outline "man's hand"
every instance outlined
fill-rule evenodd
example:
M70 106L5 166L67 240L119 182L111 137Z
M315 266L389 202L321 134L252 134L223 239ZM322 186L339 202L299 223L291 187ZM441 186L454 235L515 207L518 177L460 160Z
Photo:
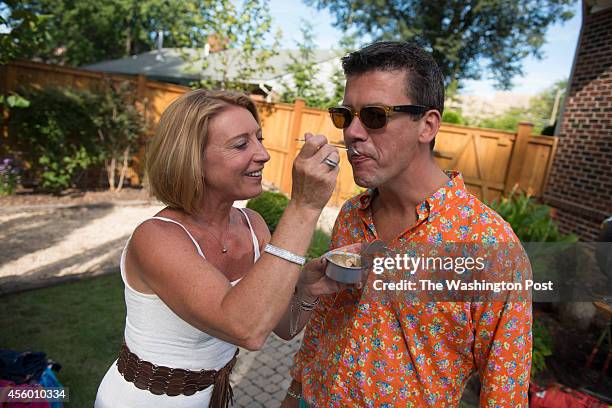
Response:
M372 265L374 257L384 253L385 246L382 241L377 240L371 243L365 242L352 244L341 248L344 252L360 254L364 268L361 282L353 285L343 284L328 278L325 274L325 270L328 262L324 256L317 258L306 264L301 273L298 283L298 292L312 298L331 293L336 293L345 288L354 287L361 289L366 283L368 277L368 273Z
M327 265L327 261L323 256L318 258L314 259L305 265L301 272L298 284L298 294L302 294L308 297L315 298L321 295L336 293L342 289L343 285L329 278L325 274L325 270Z

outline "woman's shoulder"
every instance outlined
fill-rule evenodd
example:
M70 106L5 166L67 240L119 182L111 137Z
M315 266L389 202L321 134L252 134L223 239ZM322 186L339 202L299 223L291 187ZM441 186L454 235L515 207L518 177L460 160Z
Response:
M269 241L271 235L266 223L262 216L257 212L251 209L247 208L243 208L252 226L258 239L261 243L263 237L267 241Z
M145 247L150 249L161 245L165 247L169 246L182 245L190 242L191 240L185 231L184 222L181 217L170 210L164 209L153 216L147 219L137 226L132 235L131 243L131 247Z

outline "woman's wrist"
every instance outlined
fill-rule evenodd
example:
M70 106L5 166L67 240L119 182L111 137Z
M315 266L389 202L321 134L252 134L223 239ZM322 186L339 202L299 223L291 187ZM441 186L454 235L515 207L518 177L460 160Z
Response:
M298 200L291 198L285 210L285 213L290 213L294 212L300 216L306 221L313 221L316 223L322 211L322 208L316 208L309 205Z

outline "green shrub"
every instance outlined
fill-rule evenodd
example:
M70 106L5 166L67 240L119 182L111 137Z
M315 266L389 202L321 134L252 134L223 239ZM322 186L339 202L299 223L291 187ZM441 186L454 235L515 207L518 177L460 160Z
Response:
M64 189L73 185L89 166L100 163L101 155L95 125L91 118L91 113L97 105L95 96L89 92L50 88L39 90L28 90L23 92L24 97L30 102L29 106L12 111L9 124L11 135L15 136L15 150L21 152L21 158L30 164L27 176L45 190L57 193Z
M452 124L464 124L464 121L460 113L455 111L445 111L442 116L442 122Z
M19 181L20 168L17 166L12 158L4 158L0 164L0 196L5 196L12 195L15 191Z
M273 233L289 201L285 195L281 193L265 191L259 196L248 201L246 207L258 212L264 219L271 233ZM307 259L317 258L327 252L331 241L331 237L321 229L315 229L309 248L306 255Z
M515 187L508 197L503 197L500 201L495 200L489 205L509 223L517 236L523 242L564 242L568 243L577 241L577 237L573 234L563 235L559 233L557 224L552 217L551 210L549 206L537 203L531 195L519 190Z
M546 365L545 358L553 354L553 343L552 338L546 326L536 319L534 318L532 330L533 335L532 358L532 367L531 374L532 376L546 369Z
M257 197L248 201L247 207L259 213L265 221L270 231L273 233L284 211L288 204L289 200L284 194L275 192L266 191Z
M128 82L118 83L106 81L95 93L65 89L49 88L38 90L27 90L23 93L29 104L11 112L10 129L15 141L14 150L21 152L22 158L31 165L28 177L45 190L57 193L66 188L74 186L86 170L103 163L107 173L110 189L120 188L126 173L130 157L139 137L144 132L144 120L142 114L135 107L134 91ZM119 167L121 173L119 181L114 180Z
M315 229L313 237L306 255L307 259L311 259L319 257L328 251L331 241L331 237L321 229Z

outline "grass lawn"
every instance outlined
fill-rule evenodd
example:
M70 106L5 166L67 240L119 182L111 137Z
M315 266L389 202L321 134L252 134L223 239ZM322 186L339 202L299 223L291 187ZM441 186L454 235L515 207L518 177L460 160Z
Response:
M123 335L125 316L125 307L123 297L123 285L120 275L115 274L85 279L52 287L24 292L0 297L0 343L0 347L23 351L28 350L45 352L48 358L55 360L63 366L57 377L63 385L69 388L70 396L70 406L79 407L92 407L99 383L107 370L116 357Z

